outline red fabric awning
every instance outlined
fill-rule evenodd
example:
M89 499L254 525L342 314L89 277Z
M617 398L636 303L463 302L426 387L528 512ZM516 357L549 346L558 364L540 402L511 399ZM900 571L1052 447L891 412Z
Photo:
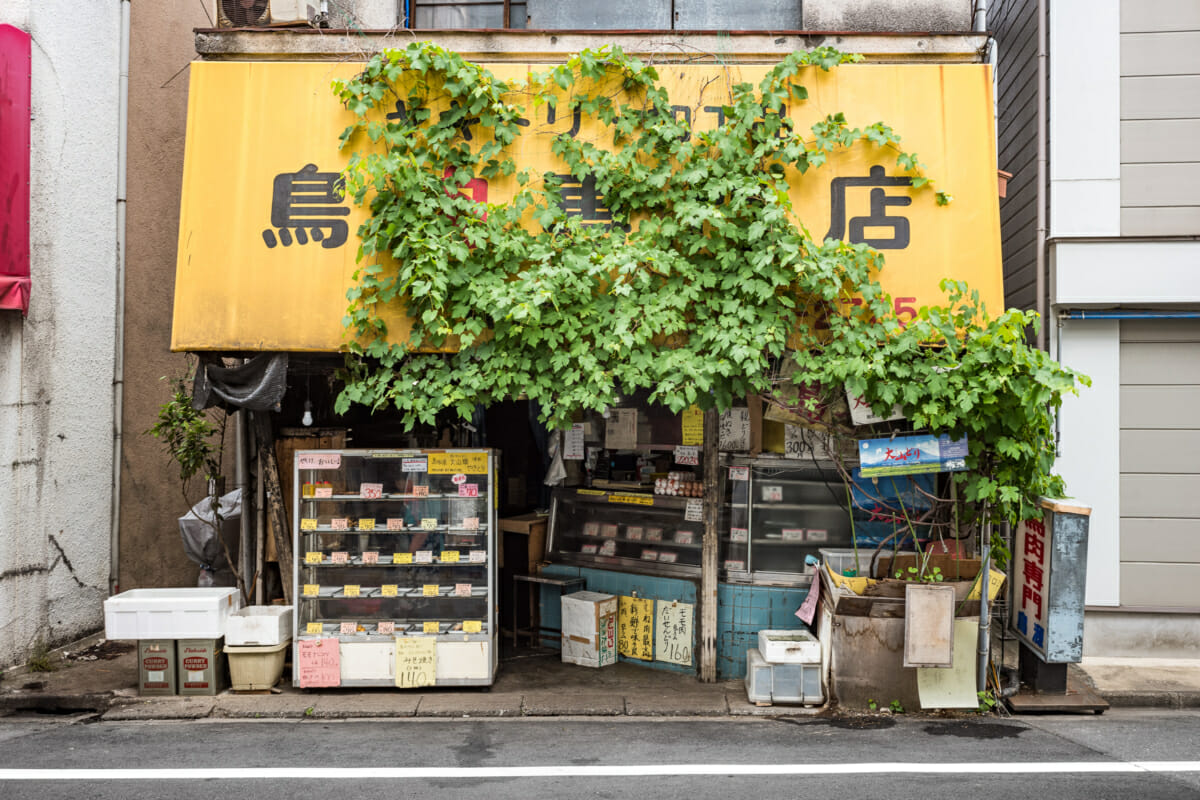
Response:
M23 314L28 312L31 283L29 233L30 197L31 39L28 33L9 25L0 25L0 309L20 309Z

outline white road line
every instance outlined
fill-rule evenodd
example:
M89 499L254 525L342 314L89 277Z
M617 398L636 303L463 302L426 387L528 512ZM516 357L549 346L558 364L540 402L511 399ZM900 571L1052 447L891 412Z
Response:
M497 778L694 776L773 776L902 774L925 775L1139 773L1200 772L1200 761L1151 761L1129 762L1087 761L1077 762L852 763L848 764L687 764L665 765L588 765L392 768L312 768L308 767L111 769L0 769L0 781L228 780L287 779L359 780L466 779Z

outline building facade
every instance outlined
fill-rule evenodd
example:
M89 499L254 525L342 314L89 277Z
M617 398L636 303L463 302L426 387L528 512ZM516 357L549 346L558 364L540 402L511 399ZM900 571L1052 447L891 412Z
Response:
M120 316L122 182L121 69L129 2L77 3L66 0L17 0L0 6L0 21L30 35L31 94L29 203L30 287L28 312L0 310L0 521L0 667L22 662L35 649L71 641L102 627L102 602L109 592L114 460L119 448L114 421L121 388L117 356ZM27 187L5 187L6 193Z
M1077 0L1003 0L990 7L989 24L998 42L998 127L1000 167L1014 174L1002 207L1007 303L1045 313L1041 342L1064 363L1092 377L1093 386L1066 402L1060 416L1060 468L1070 495L1093 507L1089 540L1085 656L1200 656L1200 460L1195 455L1200 433L1200 240L1200 7L1182 0L1081 2Z

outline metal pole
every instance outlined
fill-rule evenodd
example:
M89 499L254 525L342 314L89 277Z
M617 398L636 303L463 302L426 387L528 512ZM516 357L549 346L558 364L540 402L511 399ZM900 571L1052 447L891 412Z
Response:
M981 561L979 581L980 587L980 612L978 638L977 691L986 691L987 683L990 629L989 587L990 581L990 557L992 524L989 507L985 504L983 512L982 539L980 544L981 554Z
M711 683L717 680L716 655L718 586L717 581L719 533L718 528L720 501L718 494L719 418L716 409L710 409L704 413L703 477L704 529L702 543L701 573L699 601L700 623L700 678L702 682Z

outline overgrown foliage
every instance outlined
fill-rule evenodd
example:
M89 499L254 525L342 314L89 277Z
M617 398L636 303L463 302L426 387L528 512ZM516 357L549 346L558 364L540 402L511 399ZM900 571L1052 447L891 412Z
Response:
M191 479L199 475L205 480L220 477L224 430L224 414L220 426L214 425L206 412L194 410L184 377L175 378L171 398L159 408L157 423L146 432L162 441L169 458L177 465L186 499L187 486Z
M620 391L649 389L651 400L678 411L689 406L728 408L736 398L773 391L772 376L786 355L795 366L793 380L834 396L848 388L881 410L899 402L914 425L972 439L964 497L1015 519L1031 511L1030 500L1063 488L1052 474L1053 440L1049 414L1078 378L1026 344L1025 331L1033 316L1013 311L992 319L966 286L949 283L947 305L899 311L876 280L883 258L867 246L814 238L793 211L788 188L847 147L872 146L911 176L914 188L934 191L922 165L883 121L857 128L835 113L802 132L782 110L807 99L803 75L858 59L828 48L789 55L757 84L732 84L716 131L692 131L676 117L654 68L611 47L582 53L548 72L510 83L431 43L379 53L355 79L334 84L336 93L358 119L342 136L343 146L356 148L346 178L356 202L369 205L371 217L360 229L362 266L348 298L348 352L339 412L356 403L402 410L405 424L430 423L445 409L467 418L475 407L521 396L538 401L549 426L564 428L579 411L617 405ZM563 211L563 176L519 171L510 153L531 110L545 106L566 120L576 113L606 124L611 143L558 135L551 146L576 182L593 181L614 225L583 224ZM506 204L480 204L463 192L474 177L503 180L512 175L520 189ZM413 328L408 341L389 341L384 310L406 306Z

